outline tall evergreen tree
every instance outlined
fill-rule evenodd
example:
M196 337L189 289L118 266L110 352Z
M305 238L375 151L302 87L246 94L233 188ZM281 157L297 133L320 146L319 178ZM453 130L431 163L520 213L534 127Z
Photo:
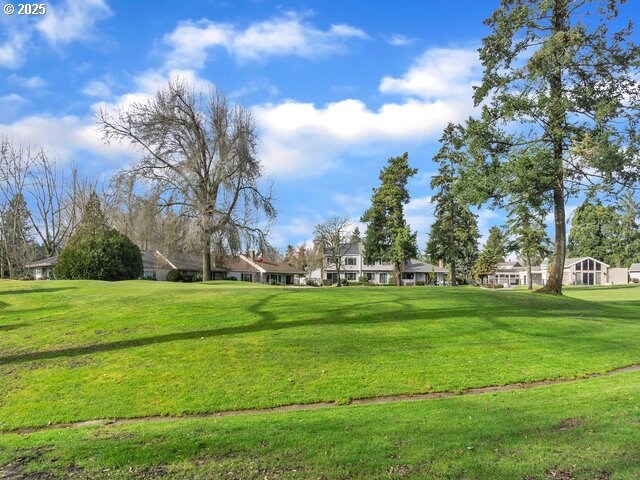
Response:
M499 262L503 262L507 251L506 240L505 236L501 229L496 226L494 226L489 229L489 234L485 246L484 250L486 251Z
M399 287L402 283L401 279L406 259L417 256L416 235L409 232L404 213L404 206L411 200L407 187L407 181L417 173L417 169L409 167L408 152L401 156L388 159L387 167L383 168L379 176L381 184L373 192L371 207L363 214L361 221L367 223L367 233L364 241L365 261L372 264L377 258L393 262L396 283Z
M483 41L479 56L485 71L482 81L475 91L474 102L482 108L481 118L468 121L469 146L473 159L466 168L468 189L480 203L492 199L501 204L511 193L510 176L527 177L531 194L549 199L553 206L555 230L554 259L548 281L542 291L561 294L566 245L565 204L567 196L575 194L583 188L608 189L637 181L640 171L638 124L640 117L640 80L637 75L640 50L631 40L632 27L630 23L617 32L611 33L608 26L619 16L619 8L626 0L501 0L499 8L484 22L492 31ZM538 162L526 171L516 167L523 154L537 149Z
M457 125L449 124L446 128L440 141L442 146L433 161L439 164L438 174L431 179L431 188L436 190L432 200L435 205L435 220L431 227L426 253L433 261L443 261L450 266L451 284L456 286L458 275L468 276L475 261L478 253L478 241L479 235L476 218L471 212L468 205L461 198L456 189L456 185L459 179L459 171L460 165L463 160L461 148L463 143L461 128Z
M544 220L545 212L531 204L531 202L524 201L510 204L507 217L507 231L511 239L508 245L507 250L511 252L517 252L524 261L527 270L527 284L529 290L533 290L532 265L536 264L551 253L550 246L550 240L547 235Z
M2 265L1 271L7 271L9 278L19 278L26 274L25 265L33 258L35 251L35 244L33 240L29 209L23 195L19 193L13 196L9 201L6 209L1 216L0 225L0 261Z
M575 212L572 218L568 244L569 253L572 257L591 256L612 266L621 266L617 260L616 249L617 237L619 229L619 216L613 206L604 206L600 200L593 202L587 199Z
M495 274L498 263L503 261L507 250L506 239L502 231L499 227L494 226L489 229L489 233L485 245L473 267L473 276L481 280L491 275Z
M616 266L628 267L633 263L640 262L640 203L635 200L633 193L630 189L619 199L615 208L619 216L619 226L615 238L615 248Z

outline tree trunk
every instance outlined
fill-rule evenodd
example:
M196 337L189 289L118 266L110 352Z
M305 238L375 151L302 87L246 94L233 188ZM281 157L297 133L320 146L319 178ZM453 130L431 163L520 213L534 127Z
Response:
M396 286L403 286L402 281L402 275L401 266L399 262L394 262L395 273L396 279Z
M450 267L450 277L451 275L450 282L451 286L457 286L456 271L456 269L455 262L451 262Z
M552 139L553 154L555 169L555 182L553 190L554 204L555 243L553 262L547 283L537 292L555 294L562 294L562 287L566 250L566 236L563 157L564 151L564 132L566 128L566 111L563 105L563 91L562 68L559 63L557 68L550 76L549 82L551 102L549 113L549 128ZM567 30L568 0L555 0L553 11L553 33L557 34Z
M549 277L544 287L538 291L542 293L562 294L562 286L565 260L566 250L566 225L565 220L564 189L561 182L554 190L554 211L555 239L554 258Z
M340 262L336 260L337 281L337 287L341 287L341 281L340 272L341 274L340 267Z
M527 257L527 271L528 271L527 275L528 275L527 279L528 283L528 290L533 290L532 271L531 261L530 257Z
M202 276L202 281L205 282L211 280L211 236L203 233L202 250L203 269Z

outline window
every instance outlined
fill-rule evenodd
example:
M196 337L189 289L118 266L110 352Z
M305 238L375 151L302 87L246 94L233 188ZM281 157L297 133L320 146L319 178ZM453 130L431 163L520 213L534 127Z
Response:
M582 268L581 262L578 262L575 267L576 272L577 271L581 271L582 270L581 266Z
M385 273L380 273L379 277L380 279L379 283L382 284L387 284L388 282L388 275Z
M366 275L368 281L373 281L375 278L375 274L371 272L367 272Z
M588 267L588 260L584 260L582 263L582 270L586 270L590 269Z
M349 257L345 257L345 265L349 266L353 266L357 265L357 258L354 256L347 256Z
M596 262L595 267L596 267L595 270L597 271L601 271L601 264L598 262Z
M594 270L594 264L593 260L589 259L589 270Z
M354 272L346 272L346 279L349 281L356 281L356 273Z
M248 282L252 282L252 274L242 273L241 276L241 281Z
M414 278L414 273L403 272L402 278L405 280L413 280Z

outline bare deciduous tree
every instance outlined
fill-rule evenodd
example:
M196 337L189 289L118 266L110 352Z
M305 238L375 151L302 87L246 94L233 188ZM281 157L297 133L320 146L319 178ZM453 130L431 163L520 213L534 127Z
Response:
M208 91L197 90L182 79L173 79L152 100L132 104L129 108L113 112L104 109L98 113L98 123L105 141L129 142L143 156L128 171L161 189L160 205L164 208L178 206L182 215L192 218L197 222L203 263L203 281L210 279L212 249L213 245L233 253L240 251L243 243L266 243L266 234L269 223L276 215L270 193L263 193L260 183L263 175L262 165L257 156L258 137L255 124L249 111L239 106L231 106L225 96L215 89Z
M340 275L344 257L352 246L352 226L350 221L347 217L335 216L323 223L316 225L314 233L314 243L321 250L323 257L322 263L326 262L326 266L334 266L337 272L337 285L340 286Z

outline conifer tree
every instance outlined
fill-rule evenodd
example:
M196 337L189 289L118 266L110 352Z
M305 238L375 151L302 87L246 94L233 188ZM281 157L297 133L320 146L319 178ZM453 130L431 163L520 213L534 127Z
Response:
M565 208L566 199L584 189L610 190L619 185L629 185L637 181L640 173L638 123L640 119L640 79L637 74L640 48L631 41L632 27L630 22L617 32L611 32L609 26L619 20L619 8L626 0L501 0L499 8L484 22L491 30L479 50L484 72L481 84L475 89L474 102L482 108L480 118L468 120L467 129L469 149L473 159L465 168L465 190L475 197L474 204L491 200L504 206L511 194L512 179L527 179L529 194L545 198L553 207L555 232L554 258L548 281L541 292L561 294L567 240L566 235ZM522 168L521 159L534 150L538 161Z
M417 173L417 169L410 167L408 153L404 153L402 156L390 158L386 166L381 171L379 177L381 183L379 187L374 188L371 207L363 214L361 221L367 223L367 229L364 245L365 261L370 264L379 259L390 261L394 264L394 277L398 286L402 285L402 274L406 259L417 256L416 234L410 233L404 214L404 206L411 200L407 187L408 180Z
M450 266L451 284L456 286L458 275L468 276L475 261L478 253L478 241L479 235L476 218L471 212L468 205L463 200L456 188L459 177L459 169L463 159L463 154L461 150L463 143L462 130L460 126L449 124L446 128L440 141L442 146L433 161L439 164L438 174L431 179L431 188L435 190L432 201L435 205L435 220L431 227L426 252L432 261L442 261Z

